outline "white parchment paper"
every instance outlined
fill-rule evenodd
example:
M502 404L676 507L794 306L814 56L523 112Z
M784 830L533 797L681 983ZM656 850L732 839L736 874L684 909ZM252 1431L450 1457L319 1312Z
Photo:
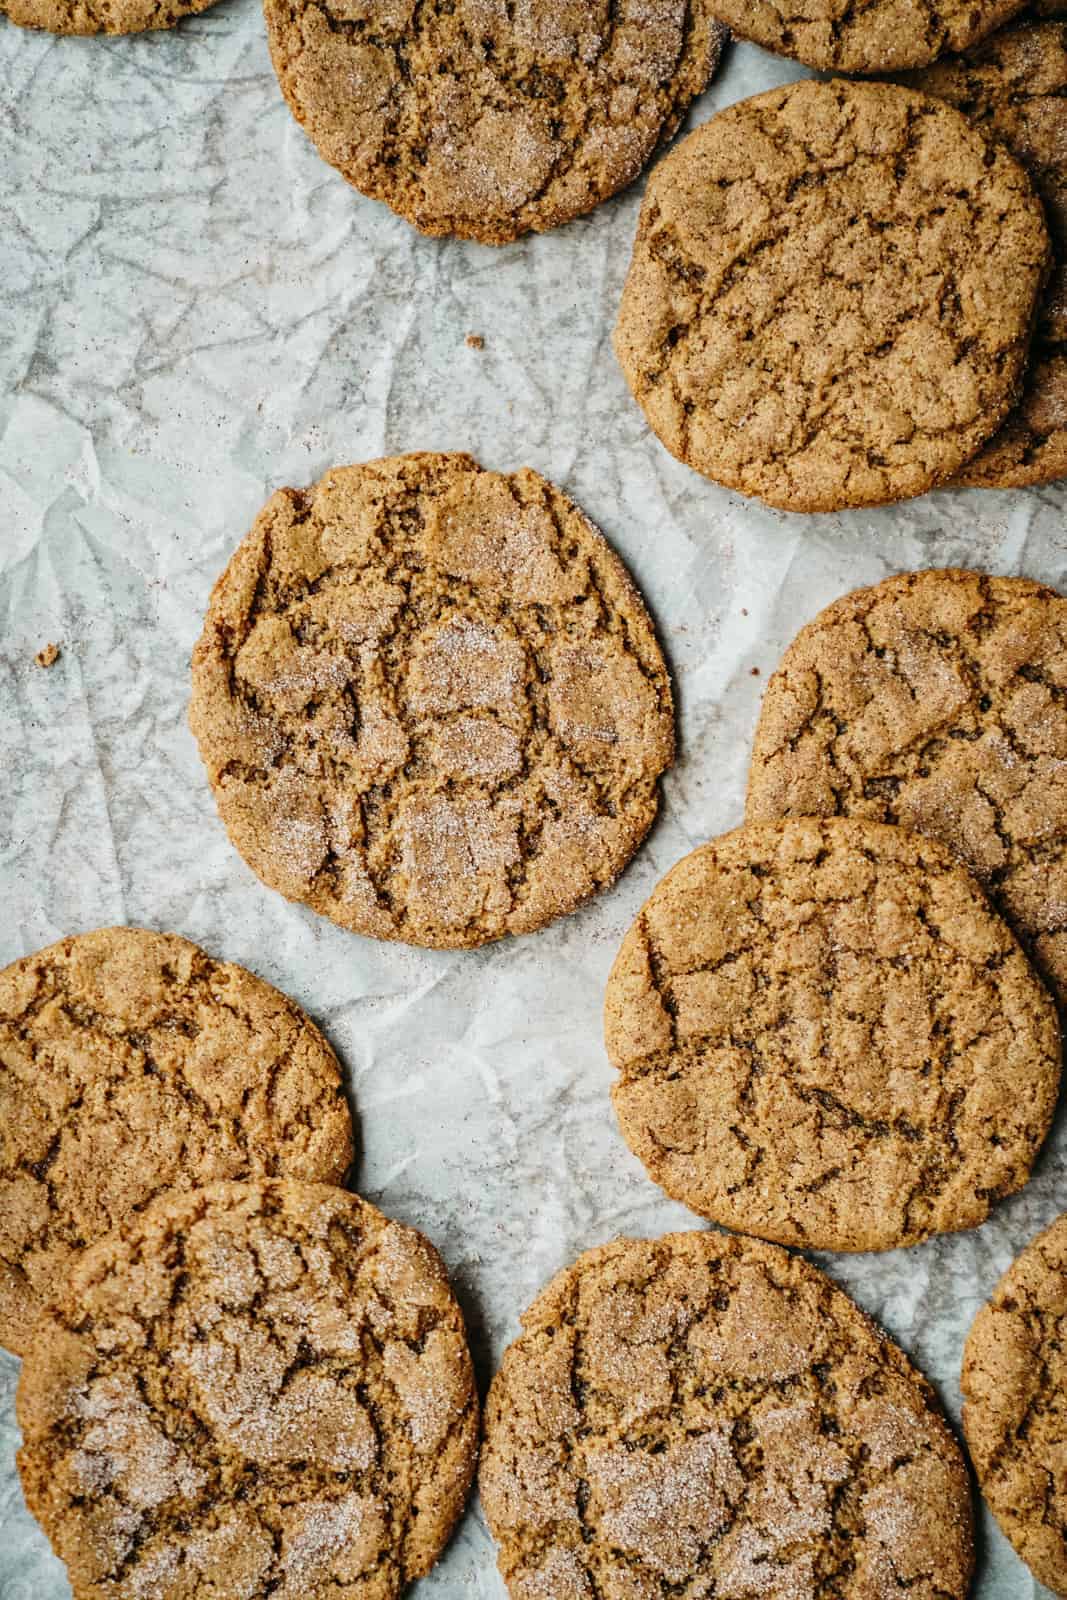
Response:
M501 250L424 238L325 167L287 112L271 70L257 0L227 0L171 33L112 40L55 39L0 25L0 965L70 932L121 921L180 932L280 985L322 1024L346 1066L362 1134L355 1184L389 1213L422 1227L444 1252L466 1311L484 1383L538 1287L582 1249L626 1231L647 1235L698 1223L651 1185L615 1130L600 1023L603 983L626 926L659 877L691 846L740 821L749 745L762 684L794 630L837 594L902 568L955 563L1067 582L1066 492L943 493L885 511L810 519L778 514L716 488L673 461L651 436L615 365L609 341L643 186L561 231ZM621 550L654 612L677 679L681 744L656 831L617 887L551 930L472 953L435 954L366 942L264 890L227 843L185 723L188 660L212 582L273 487L311 482L330 466L416 448L467 449L494 469L530 465L563 485ZM1066 1203L1063 1117L1031 1185L979 1231L893 1254L821 1262L904 1344L958 1417L958 1363L969 1320L1015 1252ZM16 1361L0 1356L0 1600L63 1600L66 1577L23 1505L14 1466ZM493 1546L475 1504L420 1596L501 1599ZM692 120L798 72L751 47L733 48ZM987 1517L981 1537L978 1600L1028 1600L1036 1588ZM53 639L63 652L50 672L34 666L34 652Z

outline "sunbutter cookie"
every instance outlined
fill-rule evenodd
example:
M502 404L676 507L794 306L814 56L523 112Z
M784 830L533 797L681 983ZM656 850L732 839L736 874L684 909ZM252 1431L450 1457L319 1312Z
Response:
M1067 473L1067 22L1027 22L1004 30L959 58L949 58L909 77L910 86L949 102L1008 148L1029 173L1044 204L1054 249L1055 269L1043 296L1022 399L1003 427L953 481L959 485L992 488L1027 486L1049 482Z
M1000 1280L990 1302L978 1313L965 1346L962 1376L964 1430L980 1487L1004 1534L1041 1584L1067 1596L1067 1481L1064 1470L1064 1397L1067 1392L1067 1217L1060 1217L1025 1249Z
M1016 931L1062 1005L1067 991L1067 600L1037 583L949 569L902 574L840 598L800 631L768 684L753 748L746 816L753 822L787 815L847 815L902 825L940 839L967 862Z
M425 1238L340 1189L289 1182L256 1182L163 1196L85 1253L44 1317L20 1378L16 1410L25 1441L17 1459L27 1503L67 1566L76 1600L339 1600L391 1600L435 1562L466 1500L477 1453L478 1407L462 1317L438 1254Z
M947 51L962 51L1021 12L1027 0L949 0L935 4L928 0L868 0L858 5L846 0L742 0L715 0L715 12L738 37L753 41L767 49L822 70L851 74L886 73L930 63Z
M519 6L488 0L263 0L272 58L289 107L324 157L362 192L385 203L424 232L504 244L531 230L547 231L587 211L634 180L660 142L673 134L692 99L704 89L718 61L725 30L712 17L708 0L524 0Z
M596 530L563 494L530 470L506 476L484 471L467 456L421 454L333 470L312 490L275 493L216 585L194 661L191 719L224 822L235 845L265 883L360 933L422 945L461 947L540 927L615 878L646 833L658 807L658 779L674 754L670 680L643 605L622 565Z
M0 0L0 14L19 26L69 35L122 34L172 28L184 17L204 11L214 4L216 0Z
M897 1348L820 1271L778 1249L718 1233L681 1233L654 1240L624 1240L586 1253L552 1280L523 1318L523 1332L506 1353L489 1395L480 1494L512 1600L657 1600L670 1594L733 1600L829 1595L845 1600L880 1600L906 1593L913 1600L963 1600L973 1567L970 1490L965 1465L928 1386Z
M783 1243L833 1250L884 1250L981 1223L994 1200L1022 1187L1051 1121L1061 1068L1056 1010L1005 925L948 850L917 835L864 821L798 820L739 829L691 853L661 881L626 937L607 984L607 1052L620 1075L612 1094L624 1138L666 1193L715 1221Z
M649 181L615 335L616 352L631 389L660 440L681 460L719 482L785 509L811 512L877 504L919 494L957 472L1002 422L1018 395L1038 293L1045 282L1050 247L1040 205L1021 167L949 105L894 85L804 81L731 106L690 135L656 169Z
M241 967L213 959L184 938L120 926L65 939L0 971L0 1344L25 1354L41 1303L57 1292L76 1253L167 1187L187 1188L219 1178L277 1175L340 1182L352 1160L352 1131L337 1059L321 1034L297 1005Z

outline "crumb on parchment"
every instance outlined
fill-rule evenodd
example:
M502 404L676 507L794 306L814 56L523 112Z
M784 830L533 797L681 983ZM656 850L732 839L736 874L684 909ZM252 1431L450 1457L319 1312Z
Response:
M38 666L46 669L52 667L58 659L61 653L58 644L50 642L38 651L34 659Z
M480 350L484 349L485 343L484 337L479 333L471 332L466 335L466 343L468 347L474 350Z

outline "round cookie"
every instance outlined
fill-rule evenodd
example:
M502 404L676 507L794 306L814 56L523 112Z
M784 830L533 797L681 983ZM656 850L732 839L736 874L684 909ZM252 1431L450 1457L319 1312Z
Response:
M771 1246L716 1233L679 1233L656 1240L622 1240L587 1252L552 1280L523 1318L523 1332L505 1354L487 1403L480 1484L482 1505L500 1548L499 1565L513 1600L656 1600L669 1594L730 1600L832 1595L841 1600L870 1600L906 1592L912 1600L964 1600L973 1567L970 1487L962 1456L925 1381L840 1289L808 1263Z
M184 17L202 12L214 4L216 0L0 0L0 14L19 26L66 35L126 34L172 28Z
M363 935L440 947L465 947L541 927L617 877L657 813L659 777L673 756L673 709L669 678L644 606L621 563L582 513L556 488L528 469L507 476L484 471L466 455L421 454L333 470L311 490L275 493L214 589L202 638L194 651L190 718L229 837L265 883Z
M215 960L184 938L122 926L69 937L0 971L0 1344L25 1355L41 1304L58 1290L76 1253L168 1186L186 1188L222 1178L276 1175L341 1182L353 1159L352 1129L337 1059L317 1028L292 1001L239 966Z
M1067 1217L1061 1216L1029 1245L1002 1276L991 1299L977 1315L965 1345L961 1383L964 1399L963 1421L967 1442L982 1492L1006 1537L1040 1583L1061 1595L1067 1595L1067 1482L1064 1467L1064 1395L1067 1390Z
M27 1503L67 1567L76 1600L267 1600L390 1600L432 1567L465 1503L477 1458L478 1406L462 1317L439 1256L422 1234L389 1220L356 1196L326 1186L271 1181L219 1184L190 1194L167 1194L85 1252L43 1318L17 1387L17 1416L25 1440L17 1460Z
M964 858L1020 938L1062 1005L1067 995L1067 600L1035 582L949 569L904 573L840 598L801 630L766 687L750 769L746 815L751 823L788 815L846 815L897 824L940 839Z
M908 78L909 86L955 105L988 134L1003 143L1028 172L1044 205L1054 250L1054 270L1043 296L1022 399L1003 427L955 477L955 485L994 488L1038 485L1067 475L1067 160L1067 22L1025 22L1001 31L961 57L946 58Z
M879 504L921 493L956 473L1001 424L1019 394L1035 306L1048 266L1048 237L1040 205L1021 167L950 106L896 85L807 81L771 91L727 108L686 138L656 169L649 180L615 334L615 349L629 385L657 436L676 457L717 482L787 510L813 512Z
M736 36L820 70L850 74L888 73L925 65L948 51L963 51L1021 12L1027 0L978 0L974 4L953 0L935 5L928 0L866 0L865 4L853 5L850 0L803 0L799 6L782 0L715 0L715 12Z
M712 17L708 0L524 0L519 6L488 0L263 0L273 64L291 110L324 158L361 192L382 201L425 233L504 244L531 230L543 232L583 214L633 181L660 143L674 133L692 99L704 89L718 62L725 31Z
M827 1250L881 1250L978 1225L995 1199L1022 1188L1052 1119L1061 1069L1056 1010L1008 930L949 850L917 835L863 821L802 819L741 828L690 853L660 882L626 937L608 980L605 1008L607 1050L619 1076L612 1096L626 1142L667 1194L717 1222L782 1243Z

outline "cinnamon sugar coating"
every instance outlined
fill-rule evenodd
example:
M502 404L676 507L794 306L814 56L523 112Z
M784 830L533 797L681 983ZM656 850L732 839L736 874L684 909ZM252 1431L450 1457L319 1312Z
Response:
M164 1195L86 1252L47 1311L22 1370L16 1405L25 1443L17 1457L26 1499L68 1569L76 1600L390 1600L434 1564L466 1500L477 1452L478 1408L463 1322L438 1254L424 1237L337 1188L289 1182L216 1185L187 1195Z
M973 1566L970 1491L963 1460L927 1385L906 1359L821 1272L779 1249L719 1233L682 1233L655 1240L624 1240L587 1252L552 1280L523 1318L523 1332L506 1352L488 1399L480 1485L483 1508L500 1548L499 1565L513 1600L749 1600L830 1594L848 1600L964 1600Z
M540 927L616 878L656 816L659 777L674 754L670 681L647 613L623 566L588 520L560 491L528 469L508 476L484 471L467 456L424 454L336 469L309 491L282 490L271 499L216 586L194 661L190 717L223 819L236 846L267 884L365 935L442 947L462 947Z

